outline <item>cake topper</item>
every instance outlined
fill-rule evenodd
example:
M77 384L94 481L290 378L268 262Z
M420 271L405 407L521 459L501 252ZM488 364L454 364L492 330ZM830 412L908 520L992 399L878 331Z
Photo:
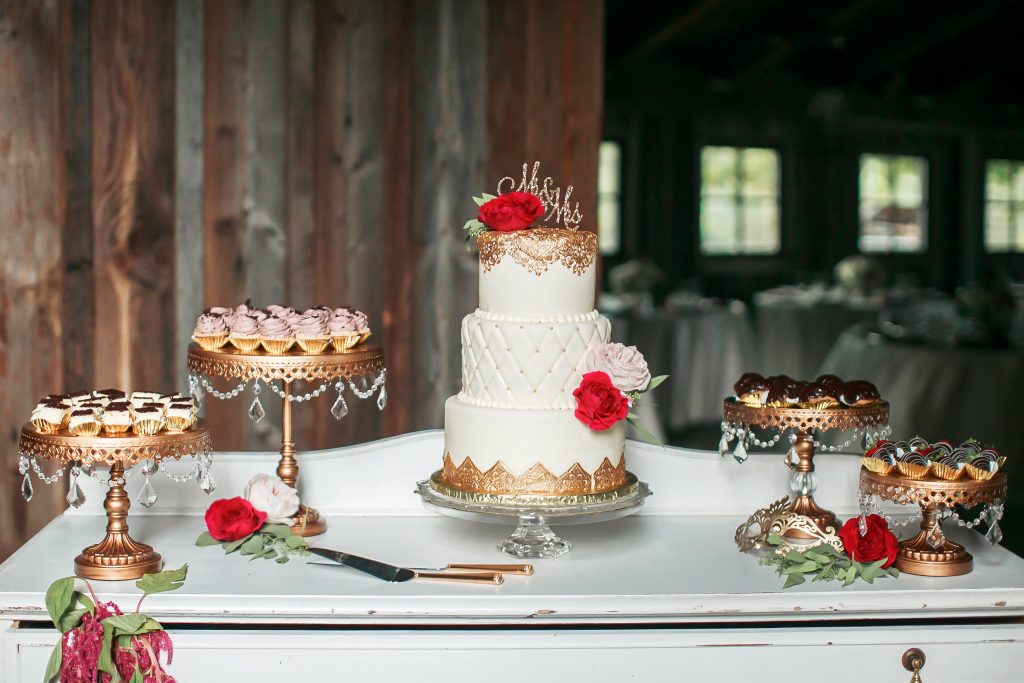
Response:
M553 187L555 181L550 177L545 177L541 183L538 179L540 161L535 161L528 179L529 162L523 163L521 179L517 187L514 178L507 176L498 181L497 190L498 195L513 191L530 193L538 197L543 205L546 212L541 220L550 222L554 225L563 224L567 229L576 230L582 220L582 215L579 209L579 202L570 203L570 198L574 189L572 185L567 186L562 197L561 187Z

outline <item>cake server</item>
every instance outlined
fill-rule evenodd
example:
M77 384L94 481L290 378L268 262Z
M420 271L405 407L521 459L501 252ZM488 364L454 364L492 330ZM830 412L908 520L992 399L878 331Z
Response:
M415 571L462 571L485 572L499 573L503 575L521 575L526 576L533 575L534 569L533 564L483 564L461 563L450 563L443 567L429 568L417 567L409 568Z
M316 547L310 547L309 552L342 565L347 566L388 582L406 582L414 579L496 585L503 583L503 576L499 573L480 571L454 571L450 570L438 571L420 571L397 566L347 553Z

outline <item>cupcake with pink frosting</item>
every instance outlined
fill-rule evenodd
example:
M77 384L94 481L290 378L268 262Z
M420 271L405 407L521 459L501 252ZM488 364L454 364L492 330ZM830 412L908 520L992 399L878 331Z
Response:
M258 328L261 346L270 354L275 355L285 354L292 346L294 341L291 327L285 318L271 314L258 322Z
M246 313L237 313L230 319L229 332L229 340L238 350L244 353L252 353L260 344L259 324L256 318Z
M204 350L211 351L219 349L227 343L229 336L228 326L223 313L216 313L211 309L207 309L197 320L192 338Z
M360 335L358 311L350 307L341 307L334 310L328 322L328 327L334 348L340 352L346 351L360 342Z
M331 341L331 335L328 327L329 313L321 309L307 309L292 328L296 342L303 351L308 354L321 354Z

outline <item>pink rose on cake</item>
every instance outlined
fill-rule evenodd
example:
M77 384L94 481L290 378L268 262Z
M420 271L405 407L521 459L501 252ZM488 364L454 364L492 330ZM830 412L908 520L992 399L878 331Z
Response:
M285 483L278 477L266 474L256 474L248 483L243 497L250 502L255 509L266 513L266 522L273 524L291 524L291 518L297 513L299 506L299 497L296 490Z
M585 358L585 368L589 371L601 371L608 375L613 385L621 391L627 393L645 391L651 382L651 375L645 358L634 345L627 347L620 343L609 342L600 344L590 349Z
M511 192L496 197L486 202L479 207L477 220L489 228L499 231L513 231L525 229L544 214L544 207L540 200L535 195L525 192Z
M580 384L574 391L573 395L577 402L575 416L593 430L602 431L610 428L628 415L629 402L626 396L613 385L608 375L600 370L584 374Z

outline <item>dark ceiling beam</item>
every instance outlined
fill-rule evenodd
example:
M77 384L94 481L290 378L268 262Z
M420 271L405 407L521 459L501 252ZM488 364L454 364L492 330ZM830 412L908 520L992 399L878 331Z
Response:
M993 0L974 7L971 11L940 21L929 31L922 32L917 39L907 42L900 42L907 34L894 35L897 46L885 53L865 61L865 67L851 77L851 83L860 83L882 74L898 70L934 49L959 37L966 32L975 28L991 18L993 14L1006 7L1006 3L1001 0Z
M723 4L727 4L728 0L704 0L698 4L640 41L623 56L610 65L610 68L616 70L624 66L641 61L665 45L677 39L697 27ZM614 30L613 26L608 30Z

